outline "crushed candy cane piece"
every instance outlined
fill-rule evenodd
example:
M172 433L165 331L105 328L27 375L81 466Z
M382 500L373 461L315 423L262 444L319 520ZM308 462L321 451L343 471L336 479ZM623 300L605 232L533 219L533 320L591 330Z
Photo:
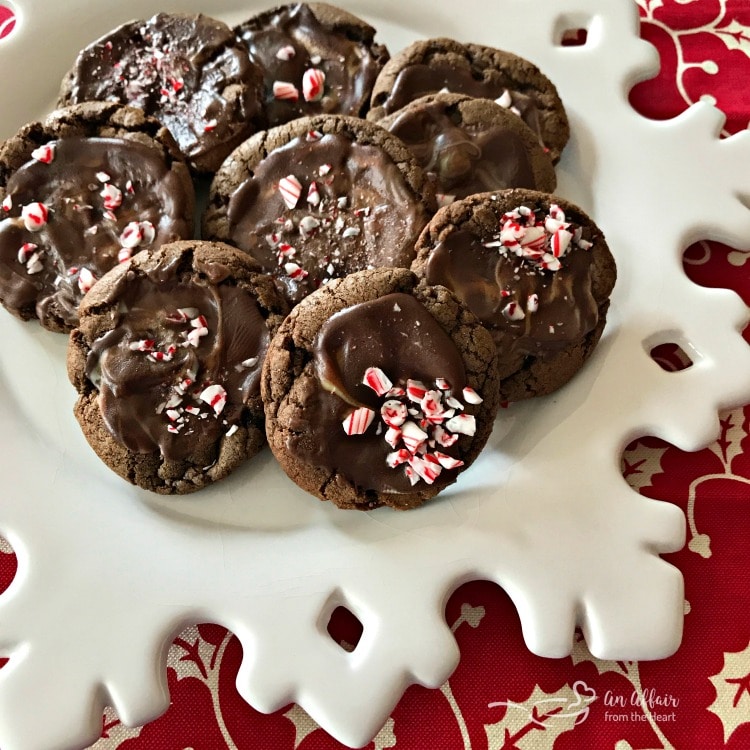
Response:
M230 437L235 434L238 430L239 428L237 424L232 424L226 433L226 437Z
M405 421L402 427L402 440L409 451L416 452L421 445L426 442L429 437L427 433L423 430L414 422L410 421Z
M427 391L425 384L420 381L409 379L407 380L406 393L407 397L412 401L418 403L423 399Z
M132 250L129 248L121 248L117 255L118 263L122 263L126 262L131 259L132 255Z
M119 238L121 245L125 248L132 249L138 246L142 241L144 237L140 222L133 221L128 223L123 230Z
M224 388L218 384L213 384L204 389L199 395L199 399L211 406L217 416L222 412L226 404L227 394Z
M406 405L399 401L395 400L387 400L381 407L381 417L387 426L395 428L403 425L407 418L408 412Z
M299 90L292 83L283 81L275 81L273 84L273 94L275 98L279 100L296 101L299 99Z
M102 171L100 171L96 173L96 177L98 181L102 183L106 183L110 181L111 180L111 176L107 173Z
M302 186L299 180L293 174L279 180L278 190L281 194L285 204L289 210L296 207L302 192Z
M122 192L116 186L111 183L106 183L99 195L104 199L104 207L108 210L113 210L119 208L122 203Z
M357 435L364 434L372 422L375 415L374 411L366 407L360 407L349 414L342 424L347 435Z
M319 101L323 96L325 84L325 73L317 68L310 68L304 72L302 84L304 100L310 102Z
M295 263L291 262L284 264L284 268L285 272L291 279L296 280L302 280L308 276L308 272Z
M40 231L48 222L48 208L42 203L38 202L34 202L23 206L21 215L25 227L27 231L34 232Z
M78 286L81 293L85 294L93 287L97 280L96 276L86 267L82 267L79 272L78 277Z
M539 298L537 294L532 294L527 297L527 311L532 313L537 311L539 307Z
M452 457L441 452L435 451L432 455L436 458L439 464L444 468L450 470L458 468L464 465L464 461Z
M11 195L7 195L2 202L2 209L7 212L11 211L13 206L12 197Z
M462 413L453 417L446 422L445 426L447 430L454 433L458 433L470 436L474 435L476 431L476 420L474 416Z
M17 255L18 262L25 264L31 255L38 249L38 245L31 243L27 242L22 245L19 249Z
M463 389L463 397L465 401L469 404L476 405L482 403L483 401L482 397L471 387L468 386Z
M503 308L502 313L507 320L514 321L519 321L525 319L525 314L520 305L516 302L510 302Z
M55 157L55 152L56 148L54 143L50 143L41 146L33 150L31 154L32 158L40 162L47 164L51 163Z
M291 45L283 45L276 53L276 58L283 61L290 61L296 56L296 52L295 48Z
M376 367L370 367L365 372L362 382L376 392L377 396L383 396L394 385L381 369Z
M317 184L314 180L310 184L307 195L307 202L312 205L315 206L319 205L321 199Z
M312 130L307 132L306 137L306 142L317 142L323 138L323 133L317 130Z

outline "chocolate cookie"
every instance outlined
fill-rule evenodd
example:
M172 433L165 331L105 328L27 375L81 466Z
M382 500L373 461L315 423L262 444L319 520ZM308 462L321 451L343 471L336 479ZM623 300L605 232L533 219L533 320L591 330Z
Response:
M377 125L356 118L322 115L312 118L302 118L250 138L229 157L214 178L203 223L203 237L228 242L251 254L275 279L292 305L329 280L366 268L399 266L408 268L414 257L414 243L434 209L434 188L402 142Z
M29 123L0 147L0 302L15 315L25 320L37 317L44 327L54 331L68 331L78 323L78 305L85 292L107 271L140 249L155 249L164 243L193 236L194 191L189 173L168 130L141 111L111 103L88 103L54 111L45 121Z
M383 505L405 510L420 505L449 485L470 465L488 440L498 405L496 356L491 337L468 310L445 288L427 286L406 269L373 269L336 280L303 300L290 314L271 343L262 375L262 392L265 404L269 445L285 472L303 489L342 508L370 509Z
M368 118L377 120L400 109L423 95L445 91L495 100L500 105L519 115L536 134L556 164L569 137L569 125L565 111L554 84L532 63L512 53L476 44L461 44L451 39L437 38L413 43L389 61L379 76L373 89L372 106Z
M442 93L419 98L393 114L377 122L405 142L427 174L434 179L439 200L444 206L456 199L482 192L518 187L552 192L557 185L553 163L534 133L519 117L490 100Z
M214 172L232 149L263 125L262 108L262 74L250 61L246 49L226 24L206 16L160 13L147 20L131 21L115 29L82 50L63 81L59 102L64 105L90 101L114 101L140 108L163 123L171 132L192 168L200 172Z
M321 114L365 115L376 78L389 58L387 48L374 42L375 28L348 12L324 3L295 3L274 8L251 18L234 29L238 36L248 47L250 58L263 72L265 91L265 107L269 126L279 125L299 117Z
M512 401L547 394L564 385L580 368L596 346L604 327L611 293L616 279L616 266L601 231L579 207L554 196L527 190L513 190L481 194L456 202L438 212L420 237L413 269L431 284L441 284L454 291L490 330L497 346L500 365L501 399Z
M72 332L68 354L68 374L79 395L74 412L92 448L109 467L133 484L161 494L182 494L194 491L226 476L264 444L263 409L259 389L261 368L271 336L279 326L287 309L272 283L247 256L225 245L196 241L167 244L153 254L142 253L105 275L82 301L80 327Z

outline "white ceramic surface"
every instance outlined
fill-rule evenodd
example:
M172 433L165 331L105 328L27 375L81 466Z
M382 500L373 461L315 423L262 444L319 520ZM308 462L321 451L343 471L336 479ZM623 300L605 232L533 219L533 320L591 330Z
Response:
M126 724L145 723L167 708L164 656L168 642L187 622L212 621L224 624L240 638L245 654L237 685L247 702L266 712L296 701L341 742L361 746L375 734L409 683L439 686L460 657L442 612L447 597L462 581L487 577L504 587L518 608L527 645L536 654L558 658L569 653L574 626L581 625L592 654L609 659L665 658L679 646L682 626L683 585L680 573L656 555L682 547L685 521L677 507L640 497L623 482L619 468L621 449L636 435L654 434L692 451L718 434L717 409L750 400L750 351L738 332L748 315L744 304L731 292L698 288L683 275L680 252L695 238L714 238L742 248L750 236L750 213L736 196L750 195L750 135L718 141L722 115L707 106L696 106L675 121L656 123L643 119L627 105L628 86L656 70L656 52L638 39L633 0L465 0L461 3L426 0L343 0L339 3L372 21L393 52L419 36L445 35L505 47L533 59L555 81L568 108L574 135L560 166L560 194L581 204L605 230L621 273L604 339L586 369L559 394L503 411L485 453L451 490L419 511L352 513L319 503L292 486L267 453L215 487L184 499L158 499L125 484L96 460L70 414L74 396L64 371L65 339L0 313L0 466L4 479L0 507L0 530L19 554L19 574L0 602L0 648L13 659L0 673L0 746L5 750L50 750L85 746L99 736L101 706L113 704ZM122 21L160 9L206 10L233 23L264 6L252 0L95 2L91 0L11 0L20 18L15 34L0 44L0 138L46 112L78 48ZM346 654L326 633L327 616L340 603L352 609L365 627L355 652ZM689 351L695 366L680 373L666 373L647 356L650 345L677 340ZM586 46L562 48L556 42L563 28L589 27Z

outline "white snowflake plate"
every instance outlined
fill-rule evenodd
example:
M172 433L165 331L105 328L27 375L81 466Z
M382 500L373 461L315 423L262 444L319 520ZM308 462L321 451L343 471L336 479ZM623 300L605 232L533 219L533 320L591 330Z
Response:
M503 411L487 449L455 487L419 511L351 513L316 502L291 484L267 453L215 487L184 499L158 499L125 484L96 460L71 415L74 392L65 379L65 338L0 315L0 430L3 482L0 528L18 554L20 572L0 602L0 644L12 661L0 673L0 745L6 750L50 750L84 746L98 737L102 706L112 704L126 725L146 723L168 707L164 658L170 639L188 623L214 621L236 633L245 650L237 688L250 705L268 713L295 701L337 739L356 747L374 736L409 683L439 686L458 663L457 645L442 615L446 598L465 580L487 578L503 586L518 608L527 646L537 654L556 658L571 652L574 627L581 626L592 654L605 659L648 659L669 656L680 644L684 591L680 573L657 556L684 544L684 519L677 507L642 498L620 477L620 451L635 435L654 434L690 451L708 443L718 432L717 410L750 400L750 350L739 335L748 310L732 292L700 288L685 278L681 250L698 238L714 238L740 248L750 235L750 214L740 198L750 194L750 136L746 133L720 141L721 114L703 103L672 122L649 122L630 109L628 87L656 70L656 52L638 38L637 10L631 0L508 0L449 2L381 0L340 2L373 23L393 52L418 37L446 35L510 49L531 58L556 82L570 115L573 136L559 168L559 194L582 205L604 229L620 270L607 331L595 355L574 382L554 396ZM80 47L121 22L160 10L206 10L233 23L269 4L247 1L120 2L13 0L19 24L1 47L0 137L51 108L60 79ZM329 616L339 604L354 612L365 628L354 652L343 651L325 631ZM648 356L653 345L678 342L694 365L678 373L666 373ZM565 29L587 28L587 44L564 48L559 42Z

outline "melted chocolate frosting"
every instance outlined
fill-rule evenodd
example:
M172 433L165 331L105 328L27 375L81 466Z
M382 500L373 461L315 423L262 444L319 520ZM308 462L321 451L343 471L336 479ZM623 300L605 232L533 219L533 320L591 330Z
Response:
M305 3L283 6L250 21L237 29L238 35L247 45L251 60L263 70L265 89L265 107L269 125L274 126L304 116L323 114L364 115L374 83L388 56L385 48L368 40L356 38L340 27L334 30L324 27ZM317 101L304 101L302 82L305 71L313 68L323 71L325 78L325 86L322 98ZM274 97L274 82L288 82L298 89L299 97L296 101Z
M437 377L447 379L455 392L461 392L466 380L462 357L454 343L424 306L413 295L395 293L347 308L332 316L321 328L314 343L314 377L307 379L298 424L291 425L295 437L289 439L288 449L307 462L344 476L359 488L379 492L403 493L413 489L402 467L390 468L386 463L386 457L393 449L385 441L376 418L363 435L347 435L341 424L354 408L365 406L379 414L384 398L361 382L366 370L371 367L380 368L396 386L405 386L408 379L415 379L431 385ZM455 447L441 448L446 454L456 456Z
M389 96L383 103L385 114L393 113L422 96L443 91L475 97L497 100L507 91L511 100L511 106L517 110L525 123L542 139L542 125L539 111L532 97L511 89L499 79L480 79L473 76L470 70L458 68L446 63L414 64L404 68L398 75Z
M159 152L131 140L100 138L65 138L48 144L55 152L50 164L31 159L9 178L6 189L11 208L0 213L0 294L8 307L29 316L35 308L40 320L53 315L72 328L77 322L77 307L83 295L81 271L86 268L97 279L117 263L122 244L121 235L130 222L149 222L152 226L133 252L189 236L193 229L183 217L189 212L188 202L192 200L179 177L173 173ZM42 202L48 209L47 223L37 231L26 230L22 216L22 206ZM26 243L34 243L42 267L35 271L19 258L19 249ZM117 208L106 209L102 192L108 184L120 193L121 203Z
M269 332L257 301L249 292L230 284L219 283L227 273L223 267L205 267L203 282L179 281L175 265L157 267L148 274L134 279L124 278L110 300L119 310L115 327L94 342L87 360L86 375L99 391L99 402L104 421L111 434L130 450L141 453L160 451L167 460L187 460L193 455L204 455L225 434L242 420L243 406L250 396L258 393L261 367L269 342ZM209 402L216 394L206 390L213 385L222 386L227 402L218 414ZM186 338L202 326L207 330L201 335L193 333L192 343Z
M260 114L258 95L259 74L227 25L204 16L160 13L148 20L127 23L80 52L72 72L69 91L64 96L67 104L87 101L116 101L136 107L155 117L169 129L183 154L193 162L224 143L251 132L246 123L256 120Z
M514 187L538 188L529 154L521 137L512 129L497 123L467 125L461 122L460 114L454 105L432 100L429 104L400 113L387 129L407 144L422 168L436 179L436 192L460 198L477 193Z
M397 166L381 148L354 142L341 134L327 134L320 138L300 137L273 151L254 168L252 176L239 186L231 197L227 212L230 228L229 241L253 256L265 270L275 275L284 295L294 304L328 280L371 267L408 267L413 259L413 246L427 219L425 212L406 184ZM301 193L295 208L288 208L279 190L279 183L291 173L301 184ZM318 204L310 203L309 192L313 182L320 198ZM301 268L304 276L290 268L289 262Z
M490 330L497 345L501 373L506 375L518 369L527 356L539 357L559 351L580 340L595 327L598 321L598 307L592 293L592 253L582 250L571 251L563 259L563 267L554 273L514 256L500 253L497 247L485 247L485 241L467 230L461 229L450 234L433 249L427 265L426 278L429 284L440 284L452 290ZM523 310L524 318L512 320L502 312L513 301ZM537 294L538 301L531 307L528 298Z

